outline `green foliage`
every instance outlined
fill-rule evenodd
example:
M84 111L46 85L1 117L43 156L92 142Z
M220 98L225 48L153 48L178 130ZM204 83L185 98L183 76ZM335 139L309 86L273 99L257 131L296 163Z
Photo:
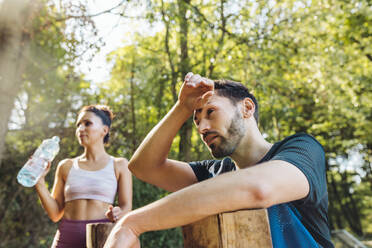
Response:
M6 138L6 151L0 165L1 170L0 179L1 188L0 195L0 237L0 247L50 247L57 226L50 221L41 206L34 189L24 188L17 183L16 178L17 173L43 139L56 135L61 136L61 150L55 161L59 161L64 158L76 156L79 152L78 144L74 139L74 133L75 111L80 107L84 97L84 89L80 87L82 81L81 76L75 73L73 65L76 50L74 50L79 42L65 35L66 26L63 22L56 20L56 9L42 1L38 13L32 18L32 29L26 31L31 38L31 48L25 70L22 76L23 82L20 93L15 103L17 110L9 124L10 128ZM49 188L51 188L54 176L54 169L47 177Z
M123 156L129 159L146 135L167 112L175 102L185 68L214 79L225 78L243 82L258 98L260 113L260 128L270 142L274 142L296 132L308 132L317 138L325 148L328 163L329 215L332 229L345 228L360 236L372 235L371 190L372 135L372 69L371 30L372 6L369 0L347 1L336 0L328 1L196 1L155 1L147 1L146 20L154 25L161 25L164 29L152 36L136 36L134 44L123 47L112 52L107 59L114 64L109 81L100 83L98 92L92 94L90 83L81 79L74 67L79 59L76 53L87 44L71 33L66 32L66 23L58 21L73 10L67 8L59 13L53 5L43 9L35 23L31 59L27 68L21 93L17 101L21 125L8 133L6 140L7 148L5 158L1 163L0 190L0 221L0 246L11 247L49 247L57 226L48 220L38 201L34 190L21 188L15 181L17 172L43 138L58 135L62 137L61 151L55 161L78 155L81 151L74 137L74 124L77 110L83 105L98 103L109 104L116 115L111 132L111 141L107 149L113 156ZM158 232L150 232L141 236L142 247L183 247L180 228ZM134 209L166 196L166 192L134 178ZM194 160L211 158L209 153L193 128L191 135L190 156ZM172 146L170 158L179 158L181 136L177 136ZM187 57L181 59L182 51L182 35L187 38ZM180 2L186 10L186 19L180 18ZM52 186L54 170L47 179ZM88 19L84 19L80 25L88 25ZM187 24L187 34L180 26Z

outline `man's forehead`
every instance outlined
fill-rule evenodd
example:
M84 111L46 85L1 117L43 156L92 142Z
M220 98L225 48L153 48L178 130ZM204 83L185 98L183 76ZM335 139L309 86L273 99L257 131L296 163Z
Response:
M213 106L220 107L225 107L227 102L230 103L230 101L228 98L224 97L214 94L206 100L199 103L199 104L195 110L194 113L194 115L199 113L203 111L203 109Z

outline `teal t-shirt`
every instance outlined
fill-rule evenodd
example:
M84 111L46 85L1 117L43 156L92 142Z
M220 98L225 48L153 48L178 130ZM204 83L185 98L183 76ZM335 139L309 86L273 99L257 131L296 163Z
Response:
M268 213L273 246L275 248L287 248L334 247L331 241L328 220L328 197L326 180L325 159L324 150L318 141L310 135L304 133L300 133L288 137L279 142L275 143L263 159L256 164L259 164L271 160L280 160L288 162L292 164L302 171L307 178L310 186L309 194L303 199L291 202L275 205L268 208ZM222 160L208 160L192 162L189 163L199 181L205 180L226 172L237 170L234 163L229 157Z

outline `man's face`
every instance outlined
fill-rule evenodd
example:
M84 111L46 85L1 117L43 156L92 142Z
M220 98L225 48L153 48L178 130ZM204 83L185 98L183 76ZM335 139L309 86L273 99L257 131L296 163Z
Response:
M231 101L228 98L219 96L215 94L204 103L200 105L201 106L194 111L194 122L203 141L209 148L213 156L217 158L220 158L231 155L239 144L245 132L244 120L238 106L233 105Z

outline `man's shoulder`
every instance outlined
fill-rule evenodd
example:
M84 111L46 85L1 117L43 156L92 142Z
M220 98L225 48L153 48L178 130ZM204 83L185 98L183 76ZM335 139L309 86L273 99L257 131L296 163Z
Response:
M301 162L313 161L317 164L323 164L325 154L324 149L320 143L312 136L306 133L297 133L283 139L282 141L276 142L264 160L265 161L273 159L277 159L286 161L292 163L297 164Z
M301 132L288 136L282 140L278 142L281 145L297 142L300 144L308 144L318 146L322 148L323 150L323 147L317 139L313 136L307 133L304 132Z

